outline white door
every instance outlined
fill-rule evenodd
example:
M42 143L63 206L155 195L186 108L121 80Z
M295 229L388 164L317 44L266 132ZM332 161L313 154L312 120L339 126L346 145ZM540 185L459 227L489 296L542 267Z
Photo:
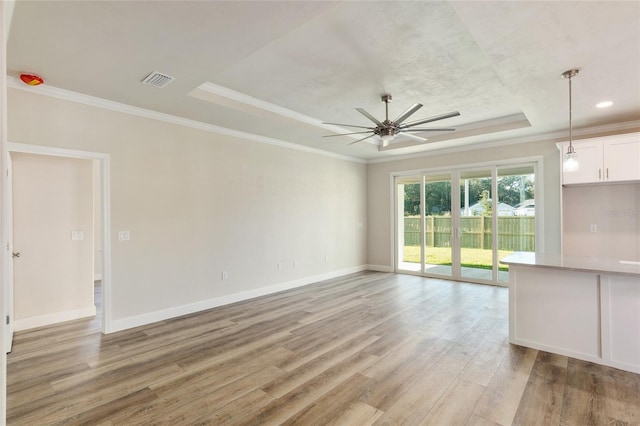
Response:
M14 318L13 307L13 265L14 253L17 257L18 254L13 252L13 230L12 197L12 165L10 154L6 156L6 169L5 184L3 189L4 199L5 219L3 233L6 237L5 248L4 252L6 269L4 272L4 279L7 284L4 288L4 295L5 310L7 317L4 322L6 327L5 340L4 344L6 353L11 351L14 331L13 322Z
M13 212L14 250L22 255L14 259L14 326L17 331L83 317L95 314L93 283L94 276L93 263L93 165L91 160L14 152L12 157L13 163Z

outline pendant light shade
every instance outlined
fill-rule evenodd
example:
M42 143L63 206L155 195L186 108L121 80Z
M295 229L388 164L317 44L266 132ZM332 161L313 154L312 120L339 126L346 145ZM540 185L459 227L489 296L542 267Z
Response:
M569 145L563 159L563 171L568 172L579 171L579 164L576 152L572 144L572 88L571 79L579 73L579 69L574 69L566 71L561 76L569 80Z

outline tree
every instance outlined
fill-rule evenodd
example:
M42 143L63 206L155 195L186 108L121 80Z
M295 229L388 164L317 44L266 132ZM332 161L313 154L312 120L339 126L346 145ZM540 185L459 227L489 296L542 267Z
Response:
M510 205L515 206L528 199L535 199L534 188L534 182L531 178L531 175L511 175L509 176L503 176L498 179L498 189L499 201Z
M498 191L498 201L515 207L526 199L535 199L533 175L521 174L500 176L497 183ZM446 215L451 213L451 181L447 180L427 182L425 186L425 215ZM491 206L492 181L490 177L485 178L468 178L469 206L481 201L484 208L484 215L490 215L492 211ZM404 184L404 216L416 216L420 214L420 183ZM465 180L461 179L460 208L465 208L464 198Z
M481 205L483 208L482 215L485 216L492 216L492 201L489 196L489 191L487 190L483 190L479 201Z
M420 214L420 186L419 182L414 184L404 184L404 216L416 216Z

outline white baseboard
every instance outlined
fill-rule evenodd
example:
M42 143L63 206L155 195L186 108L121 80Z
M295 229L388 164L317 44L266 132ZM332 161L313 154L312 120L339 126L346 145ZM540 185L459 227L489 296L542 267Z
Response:
M549 345L541 344L537 342L525 339L513 338L510 337L509 342L513 344L543 351L557 354L586 361L619 369L635 373L640 374L640 365L621 362L592 355Z
M393 272L393 268L389 266L385 265L374 265L371 264L367 265L367 270L375 271L380 272Z
M74 310L60 312L39 316L15 320L13 325L14 327L14 331L21 331L44 326L72 320L94 316L96 315L96 308L94 304L88 307Z
M369 269L367 264L358 266L307 277L292 281L272 285L237 293L205 300L198 302L174 307L116 320L112 320L109 329L109 333L120 331L168 319L190 314L225 305L258 297L331 279L354 273L360 272Z

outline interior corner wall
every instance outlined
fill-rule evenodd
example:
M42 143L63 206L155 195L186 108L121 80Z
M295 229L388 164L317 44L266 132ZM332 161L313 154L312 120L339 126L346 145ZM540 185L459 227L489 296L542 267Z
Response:
M157 312L181 312L174 308L203 306L202 301L222 300L235 294L250 294L282 284L303 282L311 277L323 277L364 269L367 260L366 165L360 163L249 141L13 89L8 89L9 141L14 142L110 154L111 222L111 314L113 321L132 326L131 318L152 319ZM118 231L130 231L130 241L118 241ZM222 271L228 272L228 279L222 280Z
M548 254L559 254L561 225L560 216L560 187L559 152L553 141L548 141L479 149L473 149L452 153L431 155L402 160L368 164L368 263L382 270L386 269L390 270L393 266L393 245L394 237L391 227L392 214L391 185L391 175L398 172L419 170L463 167L474 164L497 164L501 161L538 156L543 157L543 179L542 186L544 200L543 223L544 244L540 250Z

